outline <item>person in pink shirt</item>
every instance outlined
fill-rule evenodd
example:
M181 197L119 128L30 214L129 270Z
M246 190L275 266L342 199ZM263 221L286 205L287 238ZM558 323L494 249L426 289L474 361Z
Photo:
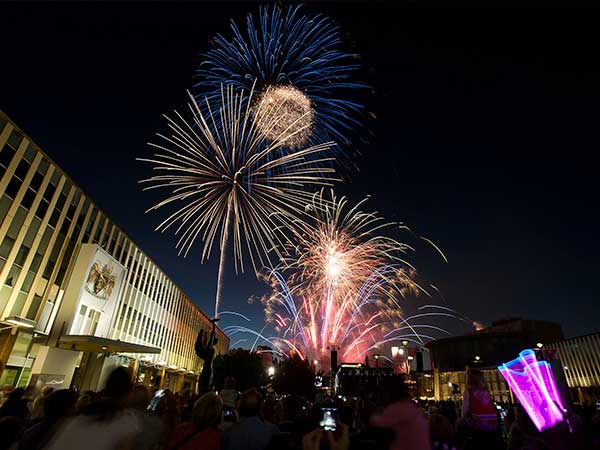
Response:
M392 386L386 386L386 396L389 400L389 404L384 408L381 414L374 414L369 421L373 427L389 428L394 430L394 437L389 448L391 450L431 450L431 444L428 422L423 413L409 398L407 389L405 383L401 380L395 379Z

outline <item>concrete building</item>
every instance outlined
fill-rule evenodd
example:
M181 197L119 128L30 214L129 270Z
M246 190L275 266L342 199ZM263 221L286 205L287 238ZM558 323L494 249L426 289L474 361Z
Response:
M210 320L129 237L24 133L4 113L0 112L0 384L66 387L74 385L82 389L98 389L110 369L118 365L129 366L133 377L145 383L177 389L195 386L202 362L194 354L194 341L199 330L211 328ZM219 329L217 353L228 351L229 340Z
M563 335L561 326L557 323L516 318L511 318L493 322L491 326L467 335L451 337L430 342L426 345L430 351L432 370L429 374L433 382L433 397L437 400L460 399L465 389L465 368L470 367L475 367L483 371L487 386L495 400L501 402L509 402L514 400L507 384L497 368L500 364L512 360L525 348L535 348L540 344L562 340ZM430 392L419 392L423 397L430 397Z
M594 401L600 398L600 332L566 339L543 346L545 353L552 353L555 358L560 361L564 373L564 377L568 386L572 399L583 404L590 404Z

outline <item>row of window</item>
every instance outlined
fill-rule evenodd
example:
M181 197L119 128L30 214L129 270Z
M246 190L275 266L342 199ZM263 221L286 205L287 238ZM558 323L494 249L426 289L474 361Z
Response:
M571 339L548 345L547 349L557 349L557 357L563 365L566 380L569 387L581 387L600 386L600 353L600 334L595 334Z
M0 310L4 308L14 289L19 289L11 313L26 315L30 319L39 318L42 306L55 301L60 287L63 283L78 243L97 243L128 269L124 293L118 307L120 312L115 328L115 336L131 336L146 344L161 347L163 351L159 358L170 361L176 357L176 364L191 368L196 359L193 350L195 333L210 326L207 319L177 287L173 285L135 245L65 177L43 155L38 153L32 144L28 144L0 200L0 222L12 220L4 237L0 236L0 272L11 257L11 264L0 290ZM13 130L5 145L0 148L0 173L4 176L23 142L23 136ZM24 237L19 235L26 221L30 221ZM30 306L26 312L22 309L28 301ZM12 217L8 217L11 209L17 208ZM19 249L14 253L13 248L18 241ZM44 219L48 223L40 233ZM27 275L20 277L22 270L27 270ZM82 314L87 318L91 312L87 311ZM91 330L88 318L85 327ZM0 132L5 124L0 121ZM225 339L220 339L221 345L225 345ZM14 201L20 197L18 207ZM28 258L33 250L35 255ZM34 214L30 214L36 205Z

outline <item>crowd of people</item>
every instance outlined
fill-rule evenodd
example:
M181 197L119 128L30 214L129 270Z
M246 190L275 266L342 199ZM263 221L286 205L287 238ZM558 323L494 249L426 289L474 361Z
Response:
M404 383L381 384L377 391L362 397L325 396L310 400L294 395L279 396L254 388L238 392L234 378L228 378L221 392L211 391L200 396L188 390L178 393L162 390L153 392L145 385L131 383L129 371L118 367L110 375L102 392L78 392L68 389L54 390L47 387L33 400L27 389L5 387L0 394L0 450L57 450L74 449L97 450L345 450L353 449L436 450L506 449L511 450L577 450L600 449L600 413L568 411L564 422L540 433L523 410L514 407L498 410L485 386L481 372L470 370L461 410L453 401L420 403L410 399ZM335 426L322 427L323 409L336 412Z

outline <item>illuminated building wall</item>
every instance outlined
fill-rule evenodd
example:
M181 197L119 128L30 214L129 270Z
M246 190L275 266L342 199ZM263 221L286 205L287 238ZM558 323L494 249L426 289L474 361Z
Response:
M90 338L80 347L87 351L71 352L78 358L65 357L64 361L75 360L78 368L89 358L89 353L101 353L93 324L98 320L97 311L81 308L77 311L66 311L61 305L73 274L79 270L75 262L84 244L94 244L126 271L107 338L119 363L162 371L162 379L198 376L202 364L194 353L194 342L199 329L210 329L209 320L149 257L27 136L4 114L0 112L0 323L0 384L26 385L42 359L53 358L52 351L59 362L58 347L65 348L63 340L65 332L57 318L83 316L78 318L91 326L80 328ZM9 328L6 321L12 317L34 323L35 327L29 330L22 327ZM230 340L219 330L218 353L226 353ZM132 352L147 347L159 352L148 354ZM59 370L61 364L47 365L47 370ZM72 349L79 349L78 345L72 344Z
M563 368L565 379L573 397L580 402L587 403L594 399L600 398L600 333L595 333L587 335L566 339L553 343L547 344L543 347L545 351L555 351L555 357L560 361Z

